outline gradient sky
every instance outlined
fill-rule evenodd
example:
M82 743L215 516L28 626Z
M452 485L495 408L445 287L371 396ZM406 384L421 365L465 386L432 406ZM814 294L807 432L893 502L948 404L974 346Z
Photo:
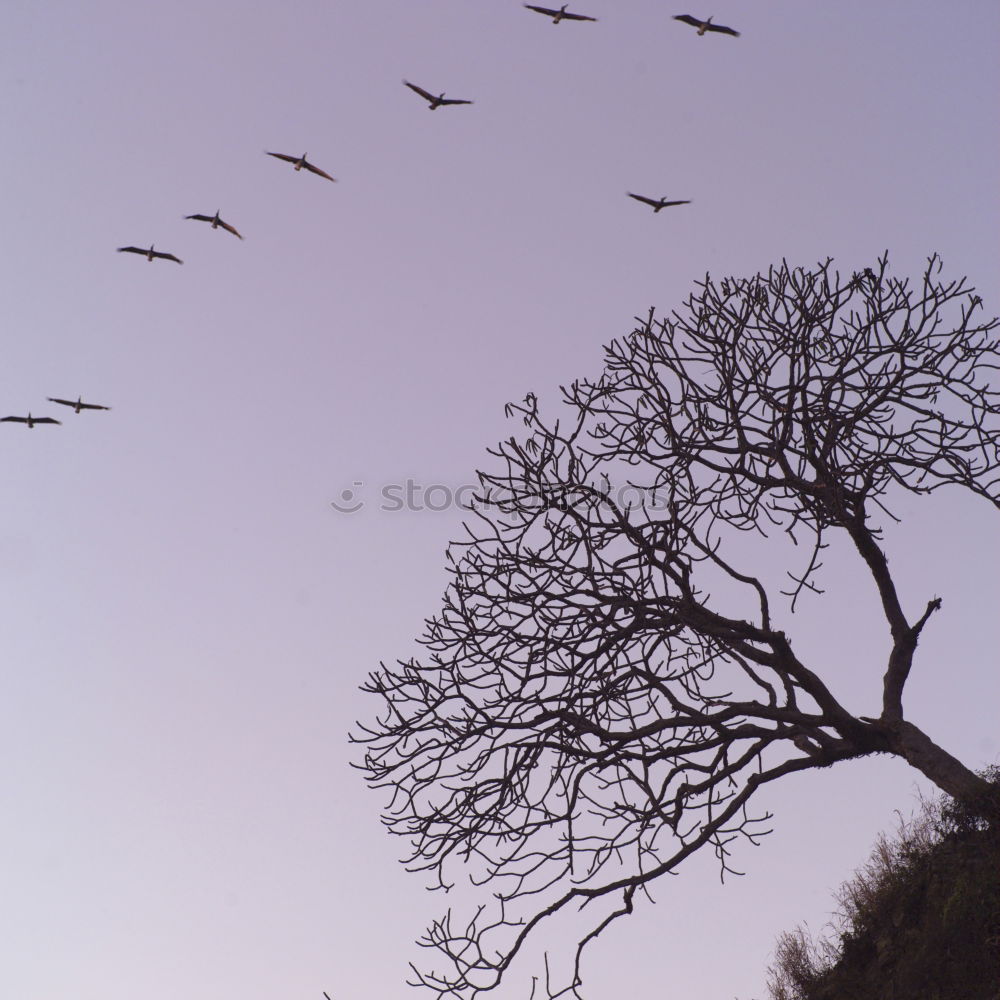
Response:
M445 583L444 546L460 533L460 511L378 511L384 484L468 484L508 425L502 404L601 370L601 345L632 330L634 316L677 307L704 273L749 275L783 258L806 267L829 256L848 272L890 250L894 274L916 276L935 250L951 276L969 275L991 315L1000 309L1000 187L997 183L1000 8L995 2L732 0L695 13L741 29L743 37L697 36L663 0L579 0L599 23L551 25L513 0L171 0L5 0L0 17L3 327L0 410L61 416L63 427L4 426L0 564L3 652L0 704L0 1000L320 1000L387 1000L422 995L402 985L418 934L447 904L394 861L405 849L379 826L380 797L363 787L345 733L376 709L356 689L379 661L408 656ZM790 780L767 793L777 832L736 856L748 876L720 886L711 858L697 859L592 947L586 967L592 1000L726 1000L759 996L775 935L803 920L821 927L834 905L830 894L925 783L901 762L877 758ZM986 505L947 494L898 505L908 521L886 540L910 610L939 594L945 605L923 635L907 699L909 717L971 767L997 761L996 571L1000 541ZM874 714L887 644L865 579L833 551L825 599L809 601L785 626L851 709ZM430 112L402 78L475 104ZM310 156L337 185L265 156L264 149ZM117 246L153 244L184 259L184 266L115 253ZM111 404L110 413L55 413L48 395ZM656 216L624 192L693 200ZM246 241L182 217L219 210ZM348 488L366 505L350 516L329 507ZM497 1000L526 997L527 965Z

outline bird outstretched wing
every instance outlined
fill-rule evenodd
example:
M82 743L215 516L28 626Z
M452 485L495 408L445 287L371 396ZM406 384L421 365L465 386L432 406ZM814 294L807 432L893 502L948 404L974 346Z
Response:
M717 25L713 23L707 23L692 15L688 14L682 15L675 15L673 19L683 22L704 31L729 34L735 37L739 36L740 32L723 25Z
M234 227L223 220L217 214L213 216L198 214L194 214L183 217L186 219L191 220L203 221L211 224L215 227L220 227L243 239L240 233Z
M660 204L660 200L656 200L640 195L629 192L626 192L629 197L640 202L657 208Z
M73 408L103 410L110 410L110 406L95 404L85 403L81 401L74 401L51 397L47 397L48 401L54 402L63 405L69 406Z
M428 101L432 109L437 106L451 105L472 104L473 102L469 100L444 98L443 94L440 96L435 96L424 89L404 79L403 81L404 85Z
M218 220L218 225L236 236L242 240L243 238L241 234L231 225L227 223L221 219Z
M656 210L667 207L671 207L684 204L689 204L691 200L667 200L663 198L659 199L653 199L640 195L629 192L626 192L628 196L638 201L651 206Z
M336 183L336 179L321 169L305 160L303 165L307 170Z
M433 102L437 100L437 98L422 88L409 82L404 79L403 82L406 86L429 102Z
M557 10L530 4L524 4L525 7L531 10L550 17L555 21L561 20L596 21L597 19L593 17L569 12L564 9Z

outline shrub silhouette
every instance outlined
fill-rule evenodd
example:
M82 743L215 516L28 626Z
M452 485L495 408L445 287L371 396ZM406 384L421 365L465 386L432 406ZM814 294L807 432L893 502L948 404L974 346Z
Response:
M768 976L769 1000L893 1000L918 997L922 1000L998 1000L1000 996L1000 826L952 799L922 799L913 818L900 821L893 836L879 835L868 861L835 893L840 909L832 926L815 940L803 926L780 935ZM994 766L981 773L993 784L1000 784L1000 767Z

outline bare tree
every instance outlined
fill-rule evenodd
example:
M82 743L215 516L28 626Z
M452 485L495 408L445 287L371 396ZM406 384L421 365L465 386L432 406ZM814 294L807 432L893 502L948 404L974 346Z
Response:
M917 286L891 276L885 256L875 266L842 278L829 261L809 270L782 265L748 279L703 280L680 312L660 321L651 313L631 335L608 346L603 377L565 387L563 418L546 422L534 395L511 407L528 429L492 451L498 469L480 474L482 497L465 539L450 548L453 576L440 613L426 624L426 658L381 667L364 687L382 702L382 717L357 733L370 783L392 790L384 824L413 843L407 862L444 888L457 865L493 891L489 901L461 925L449 914L432 924L421 943L440 952L448 968L415 970L415 982L446 998L471 998L494 988L540 922L562 910L606 901L580 942L567 986L544 985L549 996L579 995L581 950L615 918L632 910L635 894L703 848L713 850L725 874L733 840L760 836L769 817L747 811L755 791L785 775L877 753L899 755L960 803L1000 815L997 789L938 746L903 714L903 693L919 637L942 601L932 594L917 612L903 611L883 544L893 493L927 494L947 484L964 488L1000 508L1000 393L988 384L1000 361L996 319L980 319L982 303L964 279L943 283L935 256ZM885 695L875 717L855 716L841 705L825 679L799 658L775 614L774 585L763 572L739 565L742 532L763 540L779 557L793 551L784 607L815 591L824 547L838 538L861 559L885 618L892 652L879 664ZM630 501L609 488L616 480L630 485Z

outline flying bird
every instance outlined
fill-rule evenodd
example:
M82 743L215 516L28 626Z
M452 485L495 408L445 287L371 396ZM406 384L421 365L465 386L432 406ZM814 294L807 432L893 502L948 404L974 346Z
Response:
M561 20L596 21L596 18L576 13L567 12L567 5L564 4L559 10L528 4L523 4L526 8L541 14L551 17L554 24L558 24Z
M59 398L48 397L48 401L67 406L72 407L75 413L79 414L83 409L104 410L109 410L110 407L102 405L83 402L80 396L77 401L73 401Z
M231 225L221 219L218 210L214 216L210 216L199 214L186 216L185 219L191 219L210 223L213 229L220 227L243 239L240 233Z
M172 254L155 251L152 245L148 250L132 246L118 248L118 252L126 252L138 254L145 256L150 263L155 258L160 258L174 261L179 264L183 264L182 260Z
M305 153L300 157L296 157L284 154L265 151L269 155L293 164L296 171L300 171L303 167L307 170L336 183L336 179L331 176L321 169L307 161Z
M32 428L37 424L61 424L61 421L55 419L50 417L42 417L40 418L34 417L29 413L26 417L18 416L8 416L0 418L0 422L18 422L27 424L28 428Z
M652 207L655 214L665 207L669 207L691 203L690 200L667 200L665 197L657 200L629 192L626 192L629 197Z
M741 33L727 26L717 25L712 23L712 16L703 21L689 14L683 15L675 15L674 19L688 24L697 28L699 36L704 36L706 32L724 33L738 38Z
M451 99L446 99L443 91L439 96L435 96L420 87L409 82L404 79L403 82L406 86L429 102L429 109L434 110L441 106L448 105L472 104L473 102L469 100Z

